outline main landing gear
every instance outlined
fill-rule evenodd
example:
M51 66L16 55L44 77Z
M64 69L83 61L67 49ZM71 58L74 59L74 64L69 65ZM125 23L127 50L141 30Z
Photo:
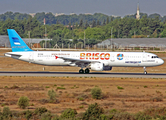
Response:
M80 75L81 74L86 73L87 74L91 71L87 68L86 67L85 71L82 69L79 70Z
M90 71L87 67L85 70L85 73L89 73Z
M146 75L147 74L146 67L142 67L144 68L144 74Z

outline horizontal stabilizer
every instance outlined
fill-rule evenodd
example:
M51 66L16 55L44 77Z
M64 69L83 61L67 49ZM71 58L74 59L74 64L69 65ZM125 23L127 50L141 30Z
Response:
M15 59L19 59L21 56L22 55L13 54L5 53L4 55L8 57L15 58Z

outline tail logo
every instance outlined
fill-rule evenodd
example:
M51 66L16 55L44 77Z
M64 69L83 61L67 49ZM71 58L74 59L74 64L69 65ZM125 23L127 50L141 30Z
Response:
M15 45L21 45L19 39L16 37L12 37L13 41Z

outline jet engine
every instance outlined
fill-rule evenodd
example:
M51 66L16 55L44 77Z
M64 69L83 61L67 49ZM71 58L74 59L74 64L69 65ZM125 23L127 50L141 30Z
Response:
M112 67L108 66L104 66L104 64L102 63L92 63L90 67L92 69L90 70L99 71L103 71L103 70L107 71L112 70Z

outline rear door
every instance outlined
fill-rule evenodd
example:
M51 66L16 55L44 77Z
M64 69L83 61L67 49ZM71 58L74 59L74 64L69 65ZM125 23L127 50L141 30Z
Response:
M29 62L34 62L34 52L30 52L29 55Z

